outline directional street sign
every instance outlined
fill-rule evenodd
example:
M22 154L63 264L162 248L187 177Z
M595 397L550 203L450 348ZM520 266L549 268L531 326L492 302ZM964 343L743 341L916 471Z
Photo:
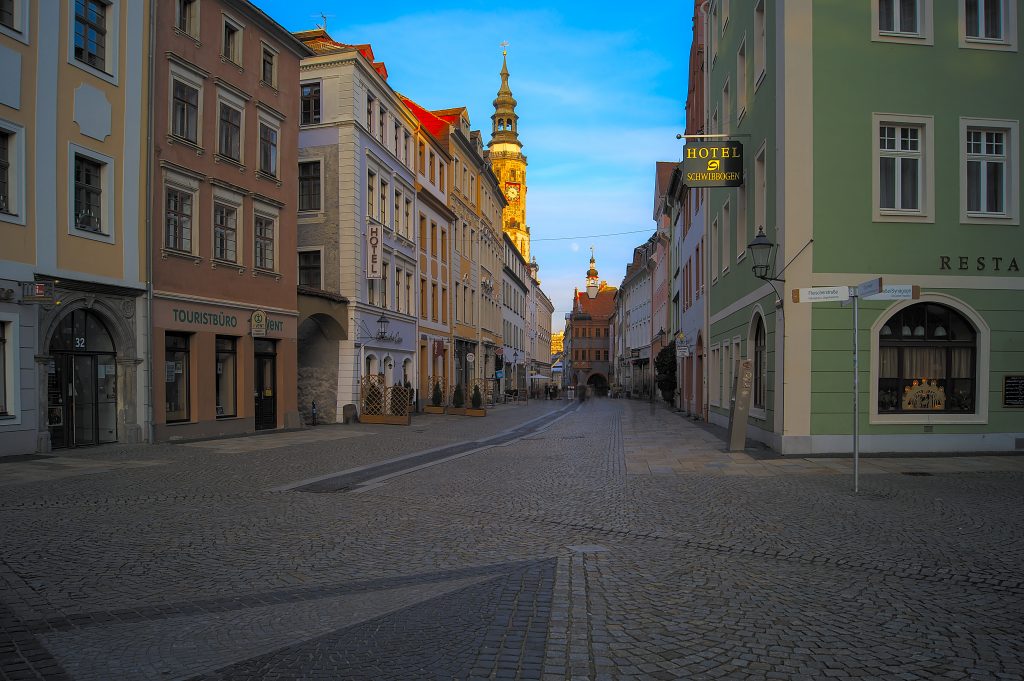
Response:
M831 287L817 287L792 289L792 302L797 303L829 302L844 301L850 298L849 287L845 286L835 286Z
M877 277L858 284L855 288L857 297L863 297L880 293L883 289L883 282L881 277Z
M864 297L868 300L904 300L913 299L915 300L920 298L920 286L916 285L884 285L880 293Z

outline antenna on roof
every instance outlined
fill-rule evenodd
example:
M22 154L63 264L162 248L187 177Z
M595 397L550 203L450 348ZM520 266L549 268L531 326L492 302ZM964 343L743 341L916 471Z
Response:
M499 44L503 49L503 56L507 56L507 50L506 48L508 47L509 43L508 41L503 41Z
M318 15L312 15L315 17L319 16L322 20L322 25L316 24L316 28L326 31L327 29L327 21L329 16L332 17L335 15L327 15L322 12Z

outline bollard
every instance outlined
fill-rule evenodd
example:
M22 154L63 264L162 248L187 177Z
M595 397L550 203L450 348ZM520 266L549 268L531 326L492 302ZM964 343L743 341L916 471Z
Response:
M312 421L313 426L317 425L317 407L315 401L312 401L311 405Z

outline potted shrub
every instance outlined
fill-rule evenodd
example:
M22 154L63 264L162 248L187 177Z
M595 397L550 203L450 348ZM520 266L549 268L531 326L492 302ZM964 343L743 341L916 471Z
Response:
M466 409L466 414L473 416L486 416L486 409L482 408L482 397L479 385L474 385L471 400L471 407Z
M435 381L432 392L431 399L431 404L424 407L424 411L427 413L443 414L445 410L442 405L443 399L443 395L439 381Z
M461 384L456 384L453 392L452 401L452 405L447 411L447 413L457 415L465 415L465 398Z

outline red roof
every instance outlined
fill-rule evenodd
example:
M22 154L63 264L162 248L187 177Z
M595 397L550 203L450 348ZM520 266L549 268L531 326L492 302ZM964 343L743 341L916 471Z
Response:
M605 320L611 317L612 313L614 312L616 287L607 286L606 282L602 282L597 295L594 299L590 299L585 290L576 292L577 302L577 309L590 315L595 320Z
M439 138L449 131L449 122L439 117L403 95L399 94L400 98L421 123L434 137Z

